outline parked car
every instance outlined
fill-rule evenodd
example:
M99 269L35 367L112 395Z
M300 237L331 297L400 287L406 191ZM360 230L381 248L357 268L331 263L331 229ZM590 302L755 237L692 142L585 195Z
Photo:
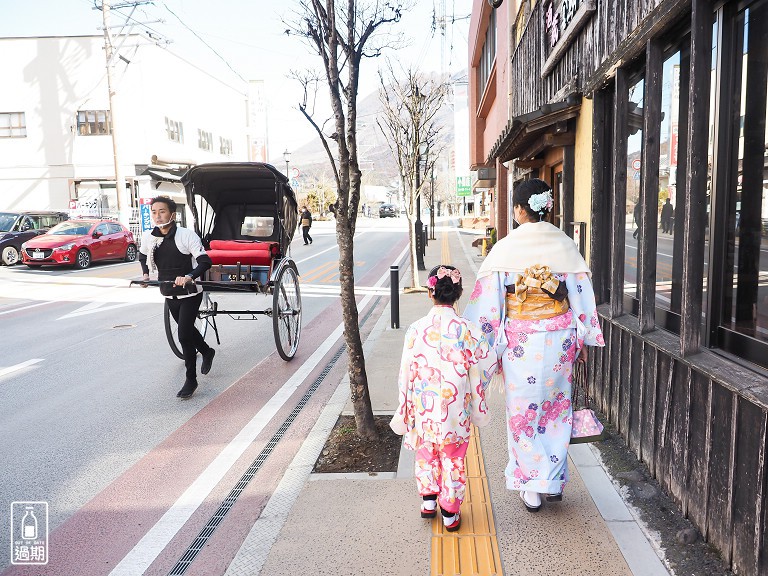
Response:
M379 209L379 218L392 217L396 217L398 213L397 207L392 204L382 204Z
M25 211L21 212L0 212L0 260L4 265L11 266L20 261L21 246L24 242L44 233L54 226L67 219L68 215L64 212L50 211Z
M22 256L24 264L32 268L48 265L70 265L80 269L88 268L93 261L106 260L124 260L132 263L137 257L137 248L133 234L121 224L115 221L96 219L76 219L60 223L45 234L32 239L22 245Z

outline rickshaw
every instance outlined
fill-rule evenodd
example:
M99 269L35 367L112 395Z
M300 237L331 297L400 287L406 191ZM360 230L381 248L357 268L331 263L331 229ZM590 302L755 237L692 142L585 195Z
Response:
M181 178L194 221L194 230L200 237L213 265L203 279L194 282L203 287L203 299L195 326L205 338L209 326L213 329L220 344L216 316L222 314L238 320L257 319L260 315L271 317L276 348L280 357L287 361L293 359L298 347L301 329L301 298L297 266L287 253L297 226L298 213L296 197L285 176L272 166L264 163L213 163L193 166ZM263 309L230 310L221 308L212 296L223 292L251 292L271 297L271 306ZM179 358L183 358L175 321L166 302L163 315L167 339L172 350ZM160 285L151 281L143 284Z

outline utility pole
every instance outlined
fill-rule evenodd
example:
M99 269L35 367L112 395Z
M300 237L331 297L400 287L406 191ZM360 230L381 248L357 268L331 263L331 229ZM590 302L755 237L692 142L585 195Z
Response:
M129 223L130 213L130 205L127 201L126 194L125 180L120 163L117 132L116 95L113 78L114 50L110 28L110 0L102 0L102 11L105 45L106 67L110 114L110 129L112 140L117 205L120 222L127 227Z
M419 150L416 166L415 182L416 188L416 220L414 224L415 230L417 265L418 270L426 270L424 262L425 251L424 240L423 227L421 219L421 191L420 172L421 154Z
M430 188L430 239L435 241L435 213L434 190L434 161L431 167L431 172L430 179L431 177Z

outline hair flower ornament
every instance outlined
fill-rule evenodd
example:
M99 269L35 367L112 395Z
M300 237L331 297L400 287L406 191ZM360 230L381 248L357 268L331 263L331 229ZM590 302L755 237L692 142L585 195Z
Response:
M530 207L534 212L541 213L545 210L551 210L553 206L553 198L550 191L548 190L541 193L532 195L531 196L528 202Z
M436 275L428 277L427 283L430 288L434 288L438 280L447 277L451 279L454 284L458 284L461 279L461 272L457 269L448 269L442 266L437 270Z

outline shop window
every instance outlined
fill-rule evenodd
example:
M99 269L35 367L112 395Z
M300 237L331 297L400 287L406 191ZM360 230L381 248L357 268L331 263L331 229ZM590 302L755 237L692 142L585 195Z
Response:
M25 112L7 112L5 113L0 113L0 138L17 138L26 137L26 125Z
M477 71L478 77L478 101L482 100L482 98L488 84L495 61L496 51L496 10L491 10L489 23L486 32L479 64Z
M658 205L655 302L657 310L674 312L677 316L674 321L658 318L662 326L678 331L682 292L682 270L683 216L685 196L685 143L680 140L688 136L681 132L687 132L687 118L680 117L687 113L686 105L688 97L687 71L690 65L689 52L689 38L685 39L683 48L668 56L663 63L661 118L659 140L660 144Z
M768 366L768 129L766 125L768 116L768 0L762 0L748 4L738 15L734 29L735 41L730 44L737 48L729 64L735 68L732 105L738 109L730 111L736 127L729 132L730 168L726 196L725 240L726 244L722 292L722 315L720 326L727 331L718 342L728 348L744 351L751 360Z
M77 133L82 136L97 135L107 135L111 134L111 118L109 110L86 110L77 112Z
M632 298L637 298L638 258L641 209L640 203L641 179L641 171L643 152L643 105L644 81L642 77L630 84L628 98L628 109L627 120L628 124L627 159L626 207L625 254L624 283L624 294ZM626 310L634 310L633 306Z

